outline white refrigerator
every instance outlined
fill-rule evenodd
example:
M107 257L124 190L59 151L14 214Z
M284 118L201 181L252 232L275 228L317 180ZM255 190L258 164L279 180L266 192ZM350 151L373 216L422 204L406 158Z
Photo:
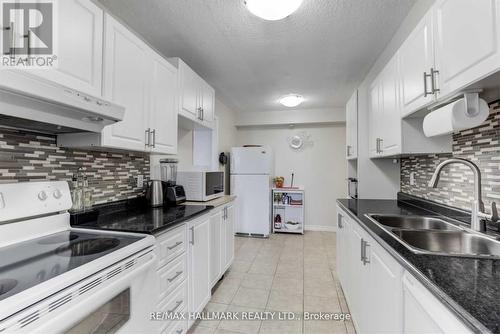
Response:
M237 196L236 229L235 233L240 234L264 237L268 237L270 233L271 219L270 200L272 184L272 177L274 173L274 157L271 147L234 147L231 151L231 162L230 166L231 176L231 195Z

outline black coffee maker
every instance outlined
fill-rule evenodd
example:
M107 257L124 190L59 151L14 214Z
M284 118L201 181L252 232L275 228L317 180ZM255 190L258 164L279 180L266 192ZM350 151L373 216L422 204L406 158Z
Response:
M166 205L175 206L180 204L186 201L186 197L184 189L182 185L177 185L176 180L177 180L177 176L178 160L169 158L160 160L160 164L161 178L163 184L164 200Z

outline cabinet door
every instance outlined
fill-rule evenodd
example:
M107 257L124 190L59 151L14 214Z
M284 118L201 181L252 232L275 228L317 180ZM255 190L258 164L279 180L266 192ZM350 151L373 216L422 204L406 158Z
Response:
M151 62L148 56L149 48L139 39L109 15L105 15L105 28L104 93L104 97L126 107L124 120L115 124L105 127L103 131L103 146L142 151L145 150L146 137L146 131L148 120L148 103L150 96L148 89L149 74L151 73Z
M179 64L180 86L180 90L181 102L180 100L181 112L183 113L191 118L195 119L198 117L199 99L199 85L200 79L198 75L186 64L181 61Z
M227 208L225 224L225 228L226 236L225 240L226 244L225 249L225 269L227 270L232 263L234 259L234 254L235 232L235 221L236 217L235 212L235 206L230 204Z
M190 245L189 250L190 270L189 274L190 290L189 298L190 302L189 312L201 312L211 297L210 282L210 220L207 219L202 221L194 222L190 225L189 235Z
M215 94L215 90L205 82L202 82L201 90L201 94L202 102L201 106L203 114L203 122L209 125L214 121L214 116Z
M223 243L223 211L219 211L210 217L210 277L211 287L215 285L221 274L222 269L224 265L225 258L223 246L225 246ZM224 237L225 240L225 234Z
M370 98L369 121L369 157L375 157L379 155L379 140L381 139L380 130L380 124L382 124L382 119L381 96L381 87L377 78L371 85L369 94Z
M424 78L424 74L430 74L430 69L434 67L434 52L432 22L432 15L430 11L419 23L403 44L399 50L399 65L400 71L399 75L401 84L401 98L402 116L408 115L422 108L426 105L434 101L435 98L433 94L425 94L426 89L431 93L431 81L429 77Z
M367 269L361 259L361 243L363 239L363 234L360 227L355 224L352 224L348 238L346 238L349 244L348 253L346 260L349 264L347 275L349 282L347 295L346 295L348 303L356 328L359 332L363 332L367 331L367 326L365 324L366 315L364 313L364 305L366 296L365 289L367 282Z
M379 113L381 122L379 124L381 132L380 136L382 139L381 146L381 156L388 156L400 153L401 151L401 116L399 106L399 95L398 72L397 56L395 56L387 65L382 72L380 84L380 93L379 108L383 109Z
M370 262L368 265L369 269L369 273L366 279L368 286L367 295L365 299L365 308L366 312L363 313L367 318L366 322L370 333L402 333L402 286L401 282L403 269L398 263L377 244L374 240L370 238L368 250Z
M403 276L403 333L413 334L426 333L473 333L459 320L439 301L423 286L411 275L405 272Z
M103 45L103 11L89 0L65 0L57 2L58 14L58 27L57 31L58 47L57 51L58 61L58 65L56 69L43 70L34 70L29 72L46 79L66 86L73 89L98 97L102 96L102 67Z
M439 83L440 95L444 96L468 85L500 69L500 52L499 48L500 38L500 2L496 0L439 0L434 6L434 11L436 66L439 71Z
M358 107L358 95L357 90L350 99L346 105L346 141L347 141L346 154L347 159L353 159L357 158L357 129Z
M177 125L178 121L177 116L177 69L160 56L153 53L153 75L151 89L151 104L149 126L154 132L152 138L153 146L152 151L156 153L169 154L177 154Z
M350 234L350 227L349 220L346 216L344 212L339 208L337 210L338 214L336 240L337 238L336 247L337 251L336 255L338 276L344 292L347 296L350 282L349 271L349 266L350 264L348 260L350 243L348 239Z

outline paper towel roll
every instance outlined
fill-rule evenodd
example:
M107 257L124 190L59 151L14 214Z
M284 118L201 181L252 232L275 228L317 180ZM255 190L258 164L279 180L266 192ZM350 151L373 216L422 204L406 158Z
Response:
M424 134L428 137L443 135L475 127L480 125L489 117L489 111L488 104L484 100L479 98L479 110L472 110L466 111L466 104L463 98L438 109L433 111L424 118L423 125Z

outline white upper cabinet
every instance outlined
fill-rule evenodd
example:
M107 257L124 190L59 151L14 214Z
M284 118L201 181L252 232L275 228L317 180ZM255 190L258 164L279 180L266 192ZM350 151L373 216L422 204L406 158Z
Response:
M396 54L388 63L375 79L370 87L369 132L369 157L374 158L392 157L404 154L420 154L443 153L451 152L452 148L451 136L441 136L429 138L425 137L422 130L422 118L417 118L401 119L401 107L398 54Z
M113 101L125 107L124 119L118 123L105 127L101 134L89 133L65 134L58 136L58 144L67 147L85 147L94 146L162 154L177 154L178 96L178 78L177 69L134 34L112 17L106 13L105 22L103 81L103 95L105 99Z
M66 0L62 1L58 1L57 7L58 11L58 27L57 32L58 49L56 50L58 59L58 65L56 69L33 70L29 72L40 77L88 94L97 97L101 96L103 40L103 11L89 0Z
M500 69L500 0L438 0L434 6L434 24L436 68L439 72L438 77L440 93L443 97L476 81Z
M369 156L374 157L378 156L381 152L382 129L381 125L383 121L383 117L382 113L383 109L383 102L381 96L382 90L379 78L376 78L371 84L369 93L370 99L370 107L368 115L369 121Z
M180 98L180 113L185 115L190 118L193 117L197 118L200 117L199 112L199 85L200 79L198 75L188 66L183 62L179 59L179 68L178 66L179 74Z
M358 123L358 94L357 89L346 104L346 156L348 160L352 159L356 159L358 154L358 145L357 141L358 135L357 131Z
M153 153L172 154L177 154L177 127L178 123L177 116L177 97L178 93L177 82L177 69L161 56L153 53L153 73L151 89L149 127L152 134L152 143L151 149Z
M421 108L434 101L434 95L432 91L431 70L434 66L434 53L433 40L432 17L430 12L424 16L424 17L403 44L399 50L399 59L401 94L402 117L410 113Z
M183 61L179 58L171 58L170 61L178 68L179 82L179 101L179 114L197 124L203 125L205 127L210 128L214 127L215 108L215 90L195 72Z
M149 100L148 85L151 79L148 75L151 70L151 64L148 57L149 47L131 32L109 15L105 15L105 22L104 82L104 97L126 107L124 120L108 127L103 130L103 146L119 148L126 148L131 150L142 151L146 150L146 144L150 142L150 133L147 128L148 120L147 113Z
M207 126L211 126L212 122L214 121L215 105L215 90L209 85L204 81L201 86L201 92L200 94L201 100L200 104L202 113L202 120Z
M379 107L382 109L380 113L381 119L379 123L381 141L379 144L379 149L383 155L391 155L401 153L401 124L399 98L398 64L398 63L396 55L386 66L382 73L380 81L380 98Z

